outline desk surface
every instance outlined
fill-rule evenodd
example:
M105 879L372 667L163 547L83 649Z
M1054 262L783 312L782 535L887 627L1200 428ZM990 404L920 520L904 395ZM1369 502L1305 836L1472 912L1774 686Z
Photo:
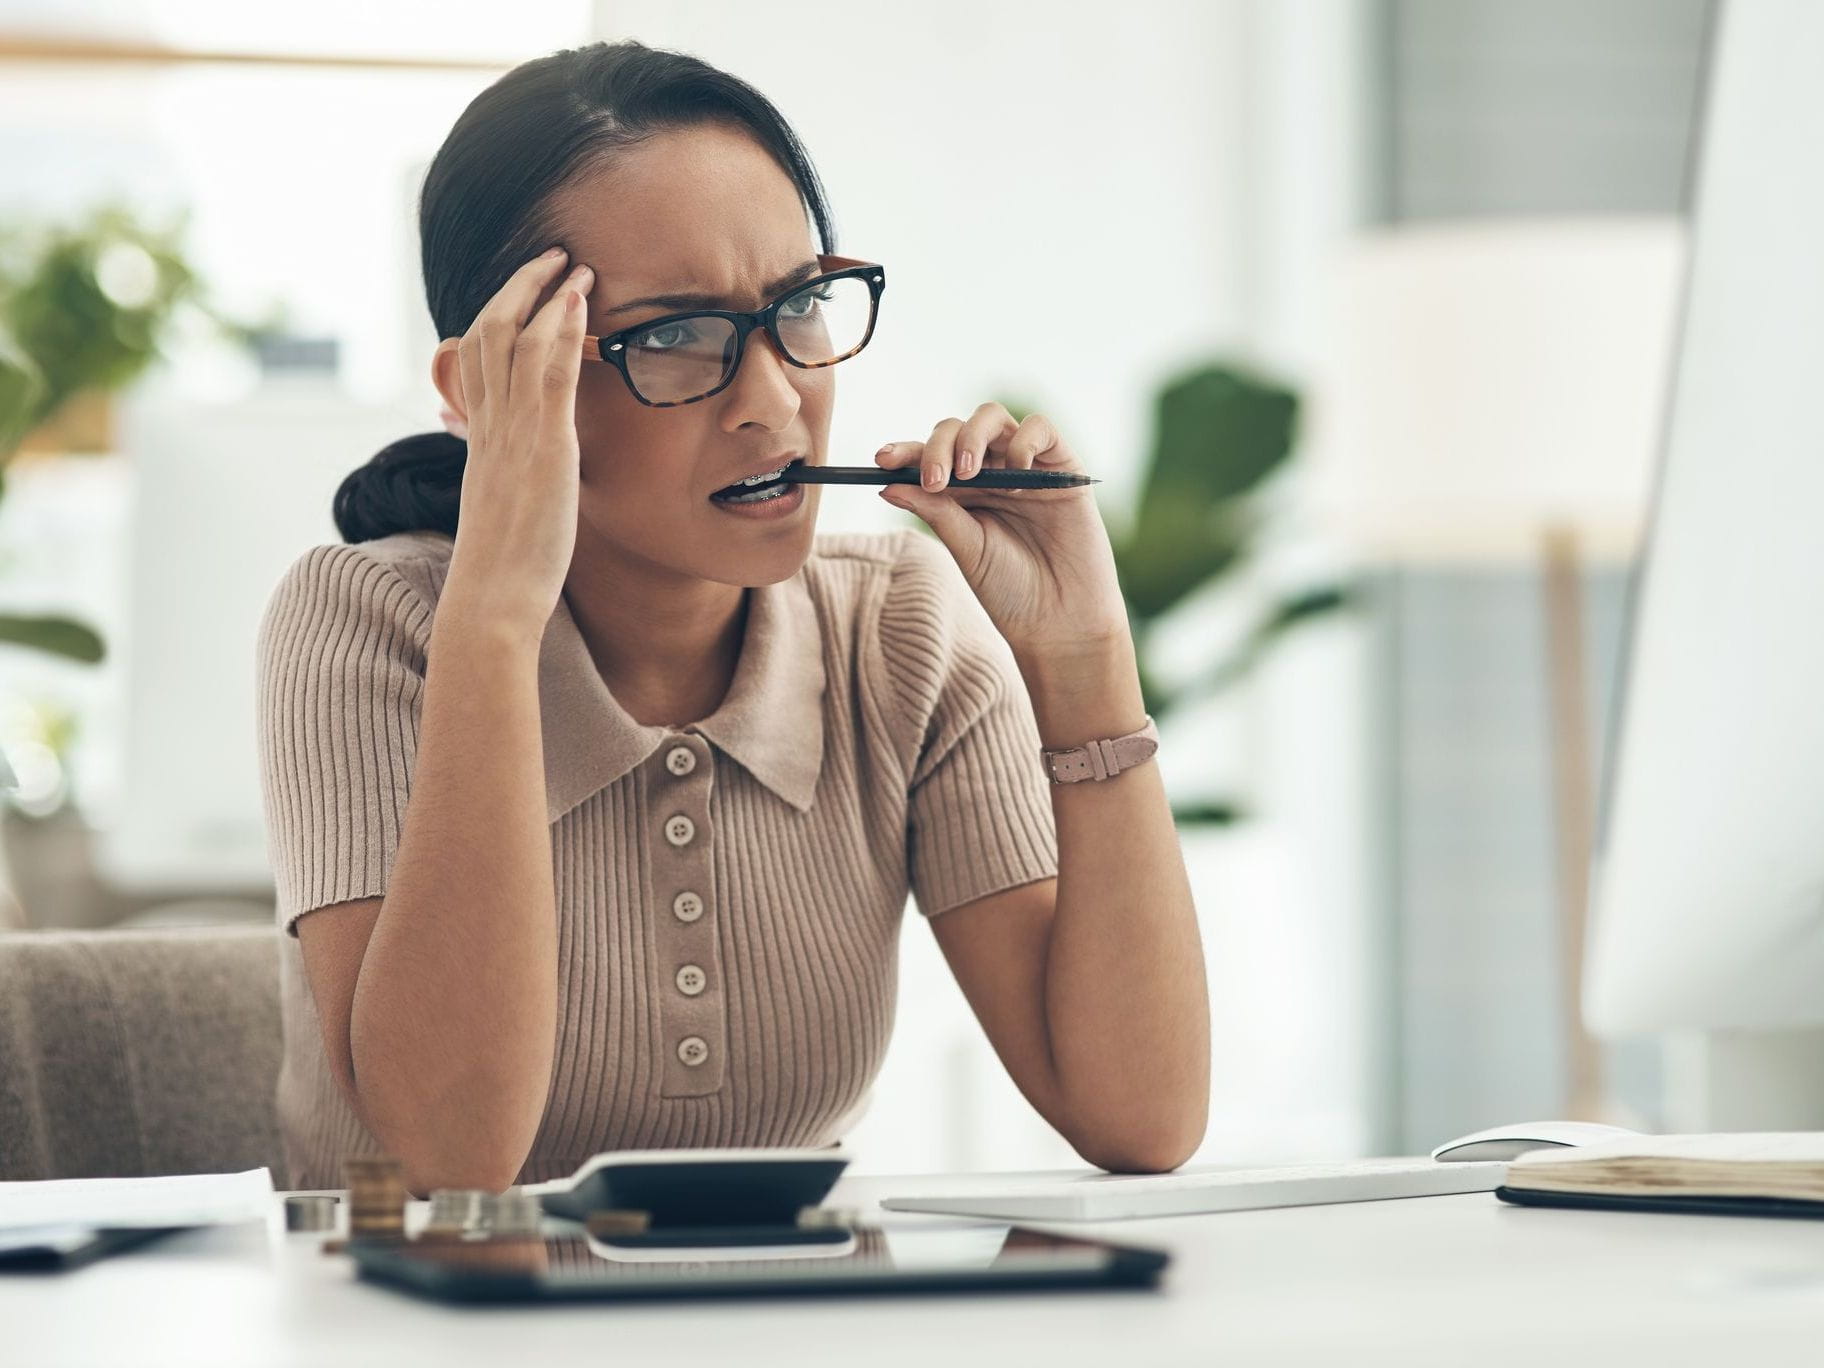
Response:
M1170 1248L1176 1257L1159 1292L483 1308L441 1306L356 1280L349 1260L319 1252L322 1236L249 1226L189 1232L61 1276L0 1278L0 1361L22 1364L412 1365L614 1363L785 1365L994 1365L1307 1364L1447 1363L1458 1366L1681 1365L1815 1363L1824 1326L1824 1226L1814 1222L1522 1209L1473 1195L1057 1227ZM839 1183L831 1203L868 1208L884 1194L956 1187L958 1179L858 1177Z

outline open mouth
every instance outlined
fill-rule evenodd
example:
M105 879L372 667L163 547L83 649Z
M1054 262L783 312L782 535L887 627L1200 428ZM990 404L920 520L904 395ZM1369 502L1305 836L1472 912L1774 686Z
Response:
M738 482L713 493L708 497L717 501L740 504L767 502L788 494L794 485L781 478L784 472L803 463L801 459L795 459L779 470Z

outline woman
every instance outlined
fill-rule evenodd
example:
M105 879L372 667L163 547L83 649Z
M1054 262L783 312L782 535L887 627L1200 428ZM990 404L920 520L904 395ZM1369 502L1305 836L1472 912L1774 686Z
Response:
M813 535L821 487L739 483L795 461L825 463L836 363L870 337L885 269L835 256L821 184L791 129L758 91L695 58L627 42L562 52L517 67L469 105L429 168L420 207L424 279L440 342L432 366L451 430L398 441L347 478L334 503L342 543L303 554L277 588L260 633L261 759L284 945L285 1062L277 1094L293 1187L338 1186L343 1156L383 1150L401 1157L411 1191L545 1181L612 1147L832 1144L842 1138L879 1066L893 1017L897 936L909 888L1006 1068L1033 1106L1089 1161L1115 1171L1169 1170L1199 1144L1207 1111L1208 1005L1192 900L1156 764L1140 763L1088 783L1048 778L1039 753L1150 730L1108 541L1087 488L999 493L969 487L984 465L1081 469L1052 424L989 404L878 451L882 466L918 466L923 482L879 491L937 533ZM688 309L761 310L741 347L727 319L676 317Z

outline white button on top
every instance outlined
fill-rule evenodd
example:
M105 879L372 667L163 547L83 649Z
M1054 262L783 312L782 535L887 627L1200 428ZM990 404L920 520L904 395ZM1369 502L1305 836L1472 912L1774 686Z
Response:
M709 1048L707 1044L701 1037L689 1036L680 1041L677 1048L677 1056L685 1065L694 1067L703 1063L708 1058Z
M703 992L706 986L706 974L702 968L693 964L686 964L678 969L675 979L679 991L688 996L696 996Z
M685 846L691 841L695 833L694 822L685 814L674 814L665 823L664 832L666 840L675 847Z
M691 923L700 918L704 910L704 901L696 892L687 890L676 895L673 901L674 915L682 922Z
M674 747L667 752L665 763L669 772L677 777L690 774L696 766L697 758L692 750L687 747L680 745Z

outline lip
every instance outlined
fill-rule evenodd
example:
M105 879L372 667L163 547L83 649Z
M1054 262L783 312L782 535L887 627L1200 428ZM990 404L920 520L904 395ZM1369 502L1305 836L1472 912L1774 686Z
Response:
M712 506L731 516L755 520L779 520L791 518L804 508L809 498L809 486L801 483L790 483L786 493L760 503L734 504L710 499Z
M774 457L767 463L754 466L736 475L711 491L707 498L718 490L750 477L767 473L789 465L795 461L803 461L807 459L803 452L793 451L780 454Z

